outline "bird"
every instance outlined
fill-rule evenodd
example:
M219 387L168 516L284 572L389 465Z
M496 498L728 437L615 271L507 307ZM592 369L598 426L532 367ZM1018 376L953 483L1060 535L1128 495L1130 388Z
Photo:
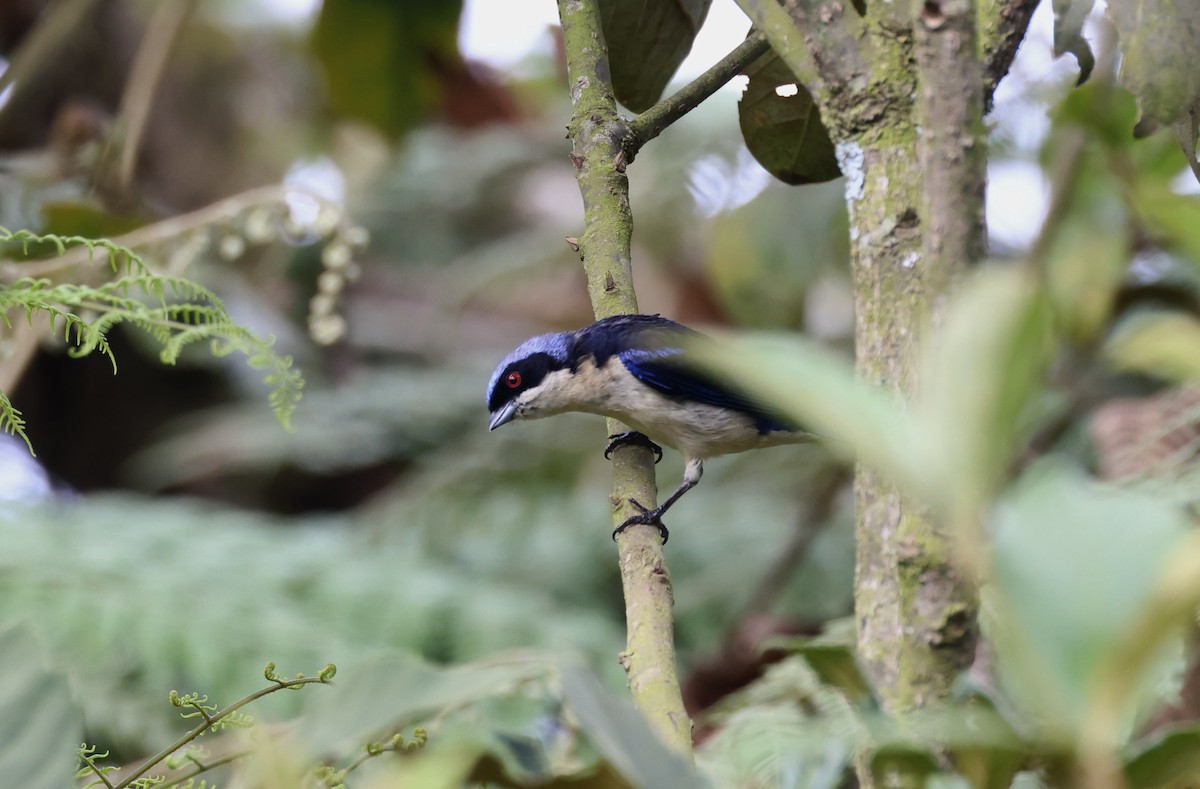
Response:
M682 482L657 508L648 509L632 498L629 502L639 511L614 529L613 538L630 526L643 523L657 528L665 545L670 532L662 521L663 514L701 480L705 459L758 448L811 441L817 438L772 408L743 394L728 383L689 362L689 349L705 338L700 332L658 315L631 314L604 318L578 330L545 334L528 339L499 362L488 385L489 431L516 420L543 418L570 411L592 413L614 418L633 429L609 436L606 458L619 446L632 443L650 448L661 461L661 443L680 451L685 462Z

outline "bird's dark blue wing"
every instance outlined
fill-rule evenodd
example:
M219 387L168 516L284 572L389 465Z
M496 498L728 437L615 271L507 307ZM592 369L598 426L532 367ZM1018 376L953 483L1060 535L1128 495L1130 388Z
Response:
M697 402L744 413L753 418L760 433L796 429L778 417L772 415L748 398L719 383L714 379L694 371L686 366L686 356L677 349L638 350L632 349L618 353L618 357L633 376L646 385L670 397Z
M574 360L592 356L596 364L602 366L615 355L630 373L641 382L669 397L692 401L745 413L754 419L757 428L761 433L798 429L717 380L687 365L685 346L687 339L700 337L698 332L659 316L631 315L600 320L578 333L572 351Z

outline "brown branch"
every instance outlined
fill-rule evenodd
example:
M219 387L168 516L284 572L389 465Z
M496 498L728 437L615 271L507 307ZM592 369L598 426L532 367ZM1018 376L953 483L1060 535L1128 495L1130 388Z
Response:
M925 175L923 186L923 260L920 265L939 281L931 282L930 293L946 293L950 281L985 254L984 190L986 179L987 136L983 124L982 64L975 54L976 9L973 0L925 0L914 19L914 51L920 88L916 110L923 131L919 139L918 150Z
M585 213L585 229L578 242L587 277L589 294L597 318L638 312L632 280L631 247L632 219L622 142L629 129L619 116L608 75L607 55L596 0L558 0L573 111L568 131ZM691 722L683 706L675 662L672 616L672 592L658 530L645 525L627 528L616 538L626 607L627 649L621 656L634 702L667 746L684 754L691 755ZM634 514L631 498L652 507L656 494L651 450L628 444L613 451L613 490L611 499L615 525ZM624 428L611 418L607 423L611 434Z
M184 22L194 6L194 0L177 0L156 6L132 65L119 108L119 119L124 137L118 163L117 183L123 194L127 194L132 182L138 152L156 89L161 80L168 58Z

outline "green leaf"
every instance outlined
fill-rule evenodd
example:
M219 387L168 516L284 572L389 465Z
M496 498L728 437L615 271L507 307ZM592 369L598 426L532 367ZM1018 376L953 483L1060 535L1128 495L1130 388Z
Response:
M682 789L706 786L704 782L689 764L663 744L639 711L625 699L619 699L606 689L590 671L575 666L563 670L562 687L567 703L578 719L587 737L624 778L637 787L678 787Z
M1135 372L1179 382L1200 380L1200 322L1194 315L1172 310L1141 310L1127 317L1119 323L1104 348L1104 356L1111 365L1122 371Z
M962 287L952 303L924 361L923 392L915 408L923 451L911 450L924 468L924 488L932 493L927 503L941 507L954 521L971 518L984 505L1004 477L1021 442L1023 414L1037 392L1049 357L1049 316L1046 301L1032 272L1022 268L997 266L982 269Z
M1084 168L1072 186L1067 211L1053 233L1046 255L1048 295L1054 309L1055 322L1068 339L1084 347L1090 346L1108 323L1114 299L1132 252L1132 224L1121 186L1107 168L1098 162L1093 166Z
M872 755L870 761L871 772L878 786L915 787L924 787L927 779L939 770L937 760L929 750L915 745L892 743L877 748Z
M41 659L41 650L28 628L18 625L0 633L0 703L0 772L6 785L28 789L59 789L74 785L75 754L82 737L82 715L72 700L66 680L45 667Z
M1131 789L1153 789L1170 785L1195 785L1200 778L1200 726L1194 723L1186 723L1157 734L1150 742L1142 744L1126 759L1125 772L1127 784ZM1176 783L1181 779L1189 779L1183 784Z
M626 107L636 112L644 112L657 102L677 69L689 52L711 5L711 0L673 0L667 3L656 0L599 0L602 28L608 51L612 83L616 98Z
M1109 4L1108 13L1121 36L1122 52L1120 82L1136 95L1141 113L1138 132L1145 133L1162 126L1173 124L1200 102L1200 70L1194 68L1195 53L1200 50L1200 4L1186 0L1123 0Z
M364 121L395 138L425 118L438 105L442 94L441 73L459 62L456 39L461 0L326 0L313 32L313 48L325 72L327 101L334 112Z
M1054 40L1053 49L1055 57L1059 57L1068 52L1075 56L1080 68L1080 74L1077 84L1086 82L1095 64L1095 58L1088 43L1082 34L1083 25L1094 6L1095 0L1053 0L1054 18Z
M1178 577L1167 573L1176 553L1186 546L1187 524L1177 509L1157 498L1099 484L1065 468L1043 465L1031 467L1019 484L1004 497L993 514L991 589L996 597L984 607L994 615L993 637L1000 675L1016 703L1033 712L1050 736L1072 737L1093 720L1100 701L1112 705L1111 714L1128 714L1148 690L1148 662L1175 632L1174 610L1167 621L1149 621L1144 618L1166 608L1158 595L1160 584Z
M748 148L757 161L769 172L783 182L794 185L829 181L841 175L836 158L833 142L821 120L818 108L811 94L777 55L770 51L746 68L749 82L738 106L740 127Z
M913 447L924 447L913 421L889 395L858 382L852 363L817 344L797 336L763 334L731 341L701 342L692 348L697 364L771 406L813 432L833 452L854 457L896 479L898 483L929 493L924 455L917 457Z
M858 732L848 731L826 717L808 717L794 699L780 702L755 703L737 711L722 720L715 734L699 748L696 755L699 768L718 787L803 787L807 789L833 789L846 785L848 769L859 739Z
M1183 195L1173 192L1165 181L1143 178L1135 184L1130 203L1150 229L1163 240L1165 246L1177 250L1200 272L1200 200L1194 195Z

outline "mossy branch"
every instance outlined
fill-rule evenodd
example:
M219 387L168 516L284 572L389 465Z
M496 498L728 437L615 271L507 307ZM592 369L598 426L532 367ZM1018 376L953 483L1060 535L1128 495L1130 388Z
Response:
M628 162L632 162L637 153L645 144L659 135L669 126L692 110L745 69L749 65L771 48L762 32L755 32L717 63L683 88L659 102L629 123L629 132L622 145Z
M585 230L578 244L596 317L638 312L632 280L631 249L632 217L629 205L629 185L625 173L626 155L621 146L630 129L619 117L608 74L607 51L595 0L559 0L573 113L568 131L585 211ZM627 648L621 658L635 703L668 746L684 754L691 754L691 722L683 706L676 668L671 609L672 593L660 538L655 528L638 526L624 530L617 539L627 621ZM652 454L647 448L629 445L614 450L612 503L615 525L634 514L631 498L651 507L656 497ZM608 420L610 434L624 429L614 420Z

